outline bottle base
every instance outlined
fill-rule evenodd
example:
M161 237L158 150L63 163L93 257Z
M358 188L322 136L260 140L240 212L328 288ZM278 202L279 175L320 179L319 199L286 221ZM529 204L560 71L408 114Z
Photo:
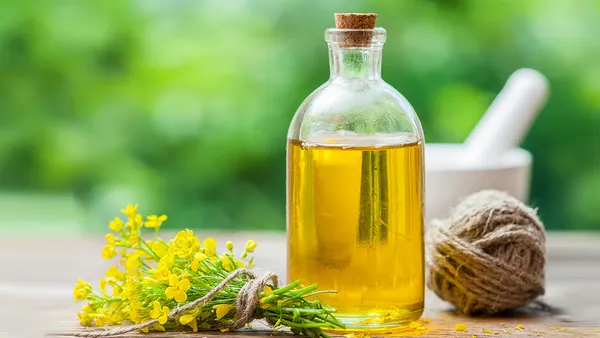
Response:
M350 332L373 333L380 333L398 331L406 331L410 323L414 322L420 319L424 310L424 303L421 302L407 307L397 308L386 311L381 310L356 314L339 313L335 314L336 318L346 325L346 329L336 329L324 328L323 331L333 333L346 333Z

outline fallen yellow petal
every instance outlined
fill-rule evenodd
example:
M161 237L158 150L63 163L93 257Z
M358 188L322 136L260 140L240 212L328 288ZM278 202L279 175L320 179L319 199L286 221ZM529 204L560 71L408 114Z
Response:
M344 337L349 338L369 338L371 337L367 334L361 333L348 333L350 334L345 334Z
M428 323L431 321L427 318L423 318L420 320L424 323Z
M463 332L467 330L467 326L464 324L455 324L455 330L458 331L463 331Z
M520 330L524 329L523 328L523 324L518 324L515 328L515 329Z
M376 317L372 317L368 318L364 320L356 322L354 323L361 324L371 324L375 322L376 321Z
M487 329L482 329L482 332L488 334L497 334L495 335L499 334L499 332L495 332Z

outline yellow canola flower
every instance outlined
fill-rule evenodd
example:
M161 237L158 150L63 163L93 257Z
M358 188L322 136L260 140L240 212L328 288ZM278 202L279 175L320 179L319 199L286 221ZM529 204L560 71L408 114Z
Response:
M138 233L132 232L129 237L128 241L132 248L138 248L139 246L140 239L141 239Z
M204 240L203 245L205 249L205 251L204 253L208 256L215 256L216 254L216 241L212 238L209 237Z
M106 294L106 289L107 281L105 279L101 279L99 282L99 288L103 294Z
M167 219L166 215L141 216L137 205L129 205L121 210L125 216L116 217L107 222L110 230L105 237L106 242L102 252L102 257L116 260L105 272L105 276L96 284L97 290L92 292L91 285L80 280L75 286L73 295L76 301L87 300L87 305L83 306L77 315L81 325L113 325L131 321L137 324L146 322L152 318L158 322L146 331L162 331L167 326L187 325L195 332L203 329L222 328L222 325L212 326L206 322L210 318L227 322L235 314L235 304L217 306L214 311L197 312L191 311L177 319L174 323L169 321L169 315L173 312L168 309L192 299L196 292L190 293L192 276L202 276L213 277L217 273L230 272L243 267L252 262L245 259L255 250L257 243L252 240L247 242L241 257L234 254L234 245L232 241L225 241L226 250L224 255L217 254L217 244L213 237L202 241L190 230L181 231L169 241L165 242L156 235L153 239L143 240L141 227L152 228L158 231ZM261 301L261 307L265 308L274 307L274 302L265 303L265 297ZM272 287L265 287L263 296L267 297L273 293Z
M137 204L135 206L129 205L124 209L120 211L126 215L127 215L127 222L125 225L126 230L132 233L138 233L143 224L143 216L136 212L138 207Z
M128 222L125 226L126 229L132 232L132 234L138 233L143 224L143 218L140 214L136 214L131 217L128 218Z
M179 320L182 325L186 325L191 322L191 321L195 319L195 316L193 315L184 315L180 317Z
M223 267L226 271L230 272L234 270L234 266L232 262L227 255L224 254L220 256L220 259Z
M142 322L144 322L143 321L140 315L138 309L132 309L129 314L130 318L134 323L138 324Z
M116 239L114 235L115 234L110 233L106 235L105 234L105 239L108 245L109 244L116 245Z
M136 204L134 205L128 204L125 208L121 210L121 212L131 219L135 219L137 214L138 205Z
M105 236L105 240L107 241L107 244L105 245L101 254L102 258L109 259L110 259L117 255L116 244L116 239L112 233L110 233Z
M175 263L175 258L170 254L166 254L160 259L159 264L165 265L164 266L168 269L174 268L173 267Z
M134 296L136 293L136 284L134 280L131 276L127 275L125 284L123 286L123 290L122 294L123 298L127 298L129 299L131 304L130 304L132 308L137 310L141 308L139 306L138 304L135 300Z
M193 271L196 272L198 270L200 263L199 261L194 259L191 264L190 266Z
M78 283L76 285L73 290L75 302L79 301L80 300L86 300L88 296L92 289L92 286L88 283L82 280L83 279L78 279Z
M137 251L128 256L125 266L126 266L126 271L128 275L133 276L137 275L139 269L141 265L139 258L140 258L143 253L139 251Z
M119 217L117 217L113 219L115 220L110 221L109 224L109 228L113 231L118 232L122 231L124 223L123 222Z
M168 252L169 246L166 244L162 242L158 241L149 241L148 245L155 254L160 258L161 258Z
M125 274L124 272L119 270L116 265L112 265L106 272L105 275L107 279L107 280L116 281L121 281L125 279Z
M259 300L260 308L263 309L268 309L270 306L270 304L265 302L267 301L265 300L269 297L263 297Z
M245 266L245 264L241 261L239 259L235 259L235 263L237 268L244 268Z
M194 272L198 270L200 263L206 259L207 257L204 253L200 253L200 252L195 254L193 260L191 264L191 268Z
M194 253L198 249L199 245L199 240L194 234L192 230L185 230L179 231L171 243L170 249L172 254L176 255L180 257L187 257Z
M256 241L252 240L248 240L250 241L247 241L245 248L246 251L252 253L256 249L257 245L258 245Z
M169 300L173 298L178 302L182 302L187 299L187 295L185 291L189 290L191 286L189 280L184 278L180 280L175 274L171 274L169 278L169 287L165 290L165 294Z
M186 325L192 328L193 332L197 332L198 330L196 316L192 315L182 315L179 320L182 325Z
M82 326L89 326L93 323L93 318L91 316L92 312L93 314L92 308L88 305L86 305L82 307L82 312L78 312L77 315L79 319Z
M157 301L153 301L153 310L151 310L150 314L151 318L156 319L158 319L159 324L164 324L167 322L170 311L168 307L167 306L163 306L161 310L161 304Z
M159 281L163 282L168 280L171 274L170 270L169 270L165 264L161 263L159 263L155 271L155 276Z
M108 315L101 313L97 313L95 314L91 314L90 317L94 318L96 326L102 326L110 323L110 318Z
M199 253L201 252L194 254L194 259L200 262L204 261L207 257L204 253Z
M195 317L191 322L187 324L190 328L192 328L193 333L198 331L197 321Z
M160 216L154 215L147 216L147 220L144 224L144 226L148 228L159 229L163 222L167 220L168 216L164 214Z
M229 313L231 310L235 308L233 305L227 304L221 304L213 306L213 309L215 309L216 317L217 320L219 320Z

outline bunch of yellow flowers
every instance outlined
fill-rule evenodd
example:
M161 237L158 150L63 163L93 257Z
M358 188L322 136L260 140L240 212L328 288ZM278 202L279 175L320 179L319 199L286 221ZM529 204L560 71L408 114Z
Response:
M129 205L121 211L126 217L126 221L118 217L109 222L110 233L105 236L106 242L101 255L106 259L119 258L120 266L114 265L107 270L105 277L100 280L97 289L80 279L74 289L75 301L87 301L78 314L81 325L86 326L116 325L128 322L139 324L155 319L159 322L143 331L164 331L168 329L186 327L192 331L220 329L225 332L236 320L236 301L238 293L248 279L244 275L234 279L210 301L185 312L175 320L169 320L170 311L204 296L214 289L234 270L253 266L253 258L249 257L258 245L250 239L238 259L234 253L233 242L226 241L226 250L221 256L217 252L217 242L212 238L207 238L202 241L190 230L179 231L174 238L167 242L158 237L160 227L167 219L166 215L149 215L145 220L138 212L138 206ZM317 285L302 286L298 280L277 290L274 286L266 286L260 296L260 303L255 312L255 318L266 318L276 325L288 325L294 333L301 333L312 337L328 336L321 331L322 327L337 328L345 327L332 314L336 310L323 307L319 300L307 300L307 298L318 299L318 294L331 291L316 291ZM142 239L141 228L155 229L152 240Z

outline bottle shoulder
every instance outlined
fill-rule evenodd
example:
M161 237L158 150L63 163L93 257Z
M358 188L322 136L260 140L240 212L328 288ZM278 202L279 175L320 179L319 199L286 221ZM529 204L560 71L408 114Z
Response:
M289 139L310 140L311 136L318 134L330 134L350 132L364 135L383 134L391 135L396 134L413 134L417 140L423 140L423 135L421 125L416 113L406 98L397 90L383 80L351 80L343 79L331 79L312 92L301 104L292 121L288 134Z

